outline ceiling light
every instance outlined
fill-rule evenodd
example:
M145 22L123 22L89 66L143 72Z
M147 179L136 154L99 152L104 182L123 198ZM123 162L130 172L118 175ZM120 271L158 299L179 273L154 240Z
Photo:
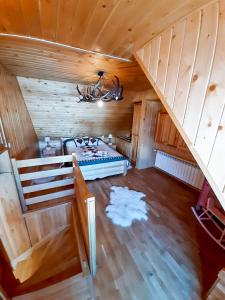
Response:
M102 108L102 104L100 104L102 102L118 101L123 99L122 95L123 93L123 86L121 85L118 77L114 75L115 79L116 80L112 80L112 84L111 85L109 89L109 87L105 85L104 76L104 71L99 71L98 74L99 78L95 85L87 87L85 91L81 92L78 86L76 87L79 94L79 99L81 99L77 102L86 102L93 103L101 101L98 105Z
M101 107L99 108L103 107L104 103L102 100L98 100L97 103L98 107Z

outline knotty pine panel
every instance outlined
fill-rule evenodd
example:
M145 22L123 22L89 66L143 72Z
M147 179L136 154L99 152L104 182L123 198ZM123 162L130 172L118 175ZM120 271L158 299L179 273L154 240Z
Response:
M112 132L113 136L127 134L131 133L132 124L133 102L139 98L157 99L151 88L147 93L140 93L124 92L124 99L120 102L115 102L105 103L103 107L99 108L95 103L77 103L78 99L78 94L76 90L76 84L72 83L17 77L29 112L35 129L38 136L71 137L81 135L91 135L96 136L107 135ZM85 86L79 85L80 89L85 88Z
M30 243L27 230L22 213L17 191L13 175L9 171L8 173L0 174L0 237L8 256L11 262L13 260L17 257L30 248Z
M131 1L117 0L101 0L97 1L91 0L84 0L80 1L76 0L22 0L20 1L10 0L0 2L0 33L16 34L40 38L63 43L69 45L91 50L107 53L127 58L132 58L132 50L134 46L138 47L149 40L149 38L156 35L175 21L195 9L210 1L208 0L189 0L157 1L135 0Z
M9 150L11 157L22 158L29 158L37 155L37 137L35 132L28 112L16 77L9 73L5 68L0 65L0 113L2 120L6 137L7 143L10 145Z
M162 85L153 75L155 68L155 64L145 65L146 58L143 62L142 55L144 46L136 52L136 56L146 75L160 97L164 105L188 146L196 160L202 169L224 208L225 208L225 157L223 153L225 152L224 136L225 84L225 70L223 62L225 58L224 52L225 36L225 0L213 1L180 20L167 29L173 30L172 40L167 39L167 46L163 46L168 52L160 50L160 61L169 59L167 70L166 85L165 92ZM154 43L154 40L159 39L165 34L165 30L147 43Z
M27 77L59 81L72 83L77 82L84 84L96 83L98 78L97 74L99 70L105 71L105 79L111 81L114 75L118 76L125 90L126 89L137 91L145 90L151 87L146 77L138 64L135 60L131 61L122 61L118 59L114 59L108 56L100 55L94 53L78 51L73 48L70 48L59 45L55 45L44 42L24 39L25 38L2 36L0 34L0 63L15 76Z
M24 215L25 220L31 243L32 247L37 243L43 241L41 240L55 233L59 230L65 229L66 227L71 226L72 222L72 207L70 202L61 204L51 207L38 210L33 212L29 212Z

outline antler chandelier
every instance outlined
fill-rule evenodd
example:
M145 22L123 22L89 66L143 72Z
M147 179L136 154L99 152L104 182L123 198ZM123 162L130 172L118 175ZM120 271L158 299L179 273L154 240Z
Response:
M78 84L76 88L79 94L79 98L80 98L79 102L86 102L93 103L97 102L101 103L103 102L118 101L123 99L122 95L123 91L123 86L121 85L118 77L114 75L115 79L116 80L112 80L112 84L109 89L105 84L104 79L104 71L99 71L98 74L99 78L95 85L93 86L88 87L84 92L81 92L78 86Z

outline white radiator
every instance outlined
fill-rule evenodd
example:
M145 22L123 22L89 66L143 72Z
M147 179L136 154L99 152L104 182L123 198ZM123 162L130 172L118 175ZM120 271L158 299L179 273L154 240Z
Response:
M201 189L205 178L200 168L194 164L184 161L178 158L172 156L164 152L157 150L156 153L155 167L156 167L164 171L185 182L193 186L198 189Z

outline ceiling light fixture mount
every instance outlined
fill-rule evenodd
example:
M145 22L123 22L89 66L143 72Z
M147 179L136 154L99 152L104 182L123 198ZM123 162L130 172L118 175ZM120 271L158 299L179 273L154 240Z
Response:
M100 71L96 74L100 77L94 86L87 87L85 91L81 92L78 86L78 84L76 88L79 94L79 98L80 98L79 102L84 102L93 103L100 102L98 101L104 102L119 101L123 99L122 95L123 93L123 86L121 85L118 77L114 75L115 79L116 80L112 80L112 86L111 84L109 88L105 83L104 76L105 72L104 71Z

